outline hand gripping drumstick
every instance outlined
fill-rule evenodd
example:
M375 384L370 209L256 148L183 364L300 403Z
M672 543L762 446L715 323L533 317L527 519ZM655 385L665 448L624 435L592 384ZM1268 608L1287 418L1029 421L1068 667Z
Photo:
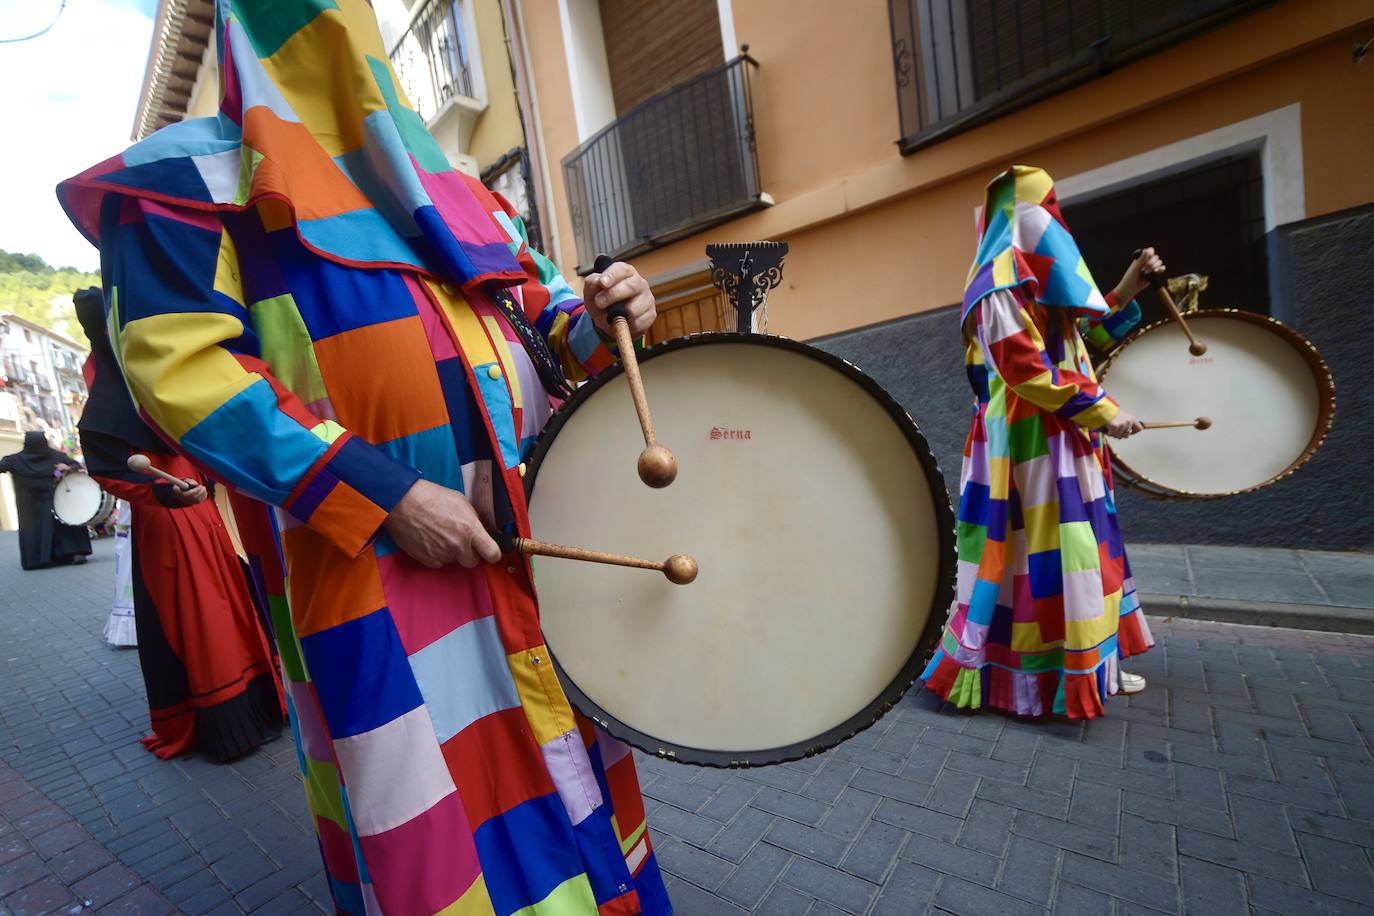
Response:
M1166 279L1163 273L1151 273L1145 275L1151 285L1156 291L1173 318L1177 322L1189 341L1189 352L1195 356L1200 356L1206 353L1207 347L1205 343L1197 339L1173 299L1166 286ZM1142 250L1136 250L1133 257L1139 257Z
M677 471L677 461L672 452L656 442L654 430L628 322L628 313L624 305L617 303L607 308L610 322L646 445L638 460L638 473L643 483L654 488L664 488L674 481ZM593 270L602 274L615 262L604 254L595 259Z
M1182 428L1187 427L1191 427L1200 430L1206 430L1212 426L1212 420L1207 417L1203 416L1190 421L1148 422L1142 424L1144 429Z
M698 572L698 565L694 559L684 554L677 554L659 562L634 557L554 544L533 539L500 534L492 534L503 553L512 550L525 554L578 560L661 571L670 582L677 585L685 585L694 581Z
M177 477L152 465L147 455L135 454L130 456L126 462L129 469L139 473L151 474L158 477L182 490L191 489L194 485L183 479Z

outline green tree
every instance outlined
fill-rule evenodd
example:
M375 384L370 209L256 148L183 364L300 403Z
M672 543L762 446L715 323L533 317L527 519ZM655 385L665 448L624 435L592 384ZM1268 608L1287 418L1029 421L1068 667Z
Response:
M54 268L38 255L17 253L0 250L0 311L13 313L25 319L78 340L82 338L70 297L77 289L102 285L99 273L82 272L70 267Z

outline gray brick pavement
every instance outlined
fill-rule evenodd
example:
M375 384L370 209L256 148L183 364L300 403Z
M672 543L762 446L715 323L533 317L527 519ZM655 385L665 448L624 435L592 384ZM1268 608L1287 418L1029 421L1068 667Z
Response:
M1110 718L1091 723L1026 722L940 711L922 694L909 695L869 731L819 757L765 770L727 773L639 757L650 822L678 912L808 914L1262 912L1368 912L1374 908L1374 764L1369 737L1374 729L1374 639L1156 619L1157 648L1133 666L1152 681L1144 695L1111 703ZM135 654L108 649L99 638L113 577L106 544L86 567L20 573L11 534L0 538L0 757L75 819L112 858L187 912L306 912L328 904L288 739L228 767L191 757L163 763L137 747L147 716Z

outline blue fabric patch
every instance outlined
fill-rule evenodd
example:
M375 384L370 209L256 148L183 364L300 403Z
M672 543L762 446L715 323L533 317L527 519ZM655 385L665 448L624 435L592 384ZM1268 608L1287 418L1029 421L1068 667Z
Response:
M464 490L460 462L454 448L454 434L449 424L438 426L379 444L378 448L392 458L410 468L418 469L424 479L460 492Z
M368 208L348 212L334 216L311 220L302 220L297 223L297 230L306 244L319 251L328 252L330 257L363 264L407 265L421 270L426 266L419 255L377 209Z
M284 280L291 291L296 307L313 340L319 341L340 333L419 314L412 295L399 272L385 269L365 270L339 264L315 254L299 243L293 231L287 229L271 233L270 238Z
M421 706L422 697L388 609L383 608L365 616L302 638L301 645L307 668L311 673L330 734L335 740L373 730Z
M602 905L626 893L619 888L629 886L631 877L611 822L611 812L609 804L602 804L572 828L597 905ZM609 797L603 787L603 799Z
M651 851L642 864L634 882L643 916L671 916L673 909L656 858L656 854Z
M492 457L483 422L469 384L469 377L459 357L452 357L436 362L436 368L444 398L453 444L460 464L465 465L481 459ZM461 483L455 489L463 490Z
M472 367L480 395L490 418L505 468L515 467L520 461L510 395L504 375L491 379L487 371L491 364Z
M568 817L556 792L523 802L503 813L488 819L473 834L492 904L497 913L511 913L542 900L563 882L581 873L584 868Z
M1057 497L1059 505L1059 519L1060 523L1090 520L1088 510L1082 498L1077 477L1058 477L1056 481Z
M149 213L143 221L122 224L115 235L105 237L111 241L111 266L120 289L119 312L120 329L136 319L170 313L214 312L234 315L246 323L247 312L226 297L212 295L221 239L220 233Z
M328 460L326 468L374 504L388 511L400 500L421 475L415 468L392 459L385 451L376 449L357 436L353 436Z
M469 621L410 656L410 663L440 743L446 742L478 719L495 712L520 706L520 701L494 615Z
M960 498L960 502L957 519L961 521L979 524L983 524L986 517L990 498L990 486L971 481L966 483Z
M1063 591L1061 552L1057 549L1028 554L1028 568L1032 595L1036 598L1052 598L1060 595Z
M329 446L298 422L280 410L276 394L267 380L259 380L235 395L186 432L179 441L179 447L227 482L261 501L281 506ZM244 442L253 443L253 448L242 448Z
M967 615L967 620L972 623L986 626L991 624L997 607L997 600L1000 590L999 584L980 579L976 579L971 593Z
M189 162L189 157L215 154L241 149L242 129L230 119L216 115L186 120L172 123L125 150L120 158L127 167L135 167L158 163L167 160Z
M211 202L210 192L194 162L189 158L171 158L162 161L133 166L100 176L97 180L102 183L115 186L113 190L130 189L151 191L169 197L202 202Z

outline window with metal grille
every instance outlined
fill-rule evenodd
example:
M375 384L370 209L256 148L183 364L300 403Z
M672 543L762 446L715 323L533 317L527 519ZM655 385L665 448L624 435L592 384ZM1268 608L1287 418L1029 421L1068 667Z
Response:
M1275 0L889 0L893 58L901 131L900 146L905 154L1092 78Z

